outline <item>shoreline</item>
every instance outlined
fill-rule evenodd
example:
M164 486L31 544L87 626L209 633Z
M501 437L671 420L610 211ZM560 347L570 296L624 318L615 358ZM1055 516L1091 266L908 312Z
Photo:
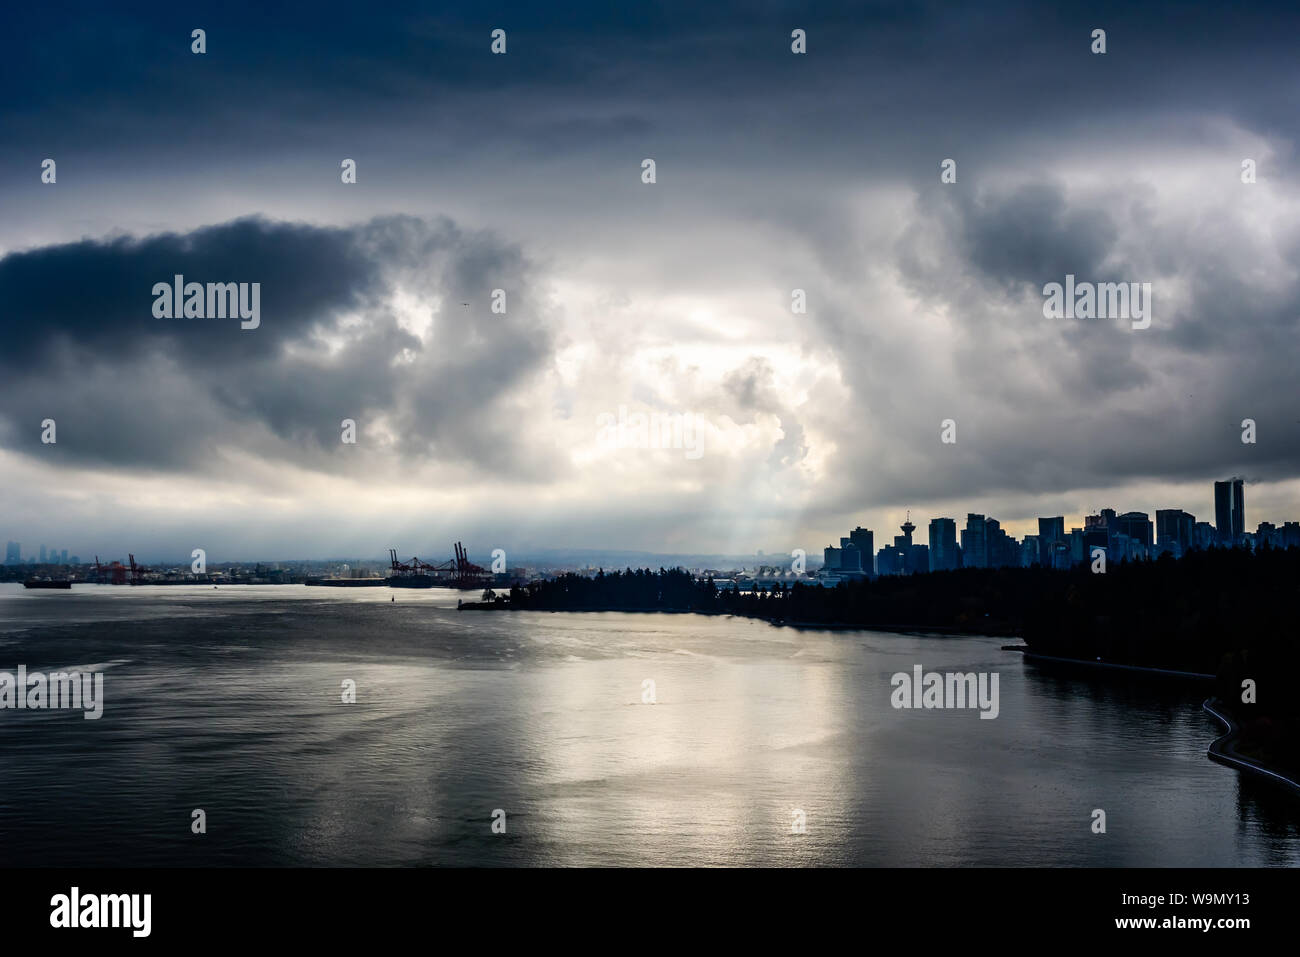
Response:
M1202 708L1226 726L1227 731L1211 743L1207 750L1207 756L1212 760L1230 767L1264 777L1270 781L1289 787L1295 794L1300 794L1300 783L1251 759L1240 754L1235 748L1240 731L1240 726L1230 715L1215 709L1214 705L1219 704L1217 699L1210 698L1203 702Z
M1224 724L1227 731L1211 742L1207 749L1207 757L1216 762L1237 770L1260 776L1274 783L1283 785L1296 794L1300 794L1300 783L1277 771L1273 770L1256 760L1240 754L1235 747L1241 728L1231 716L1216 709L1217 699L1209 698L1202 703L1202 709ZM1132 671L1160 676L1214 681L1215 676L1206 674L1098 661L1092 661L1035 654L1020 646L1003 646L1003 650L1022 652L1025 658L1075 665Z
M1047 661L1084 666L1125 670L1151 674L1200 680L1215 680L1216 676L1211 674L1123 664L1099 660L1092 660L1044 655L1030 651L1027 646L1003 646L1002 650L1021 652L1026 659Z

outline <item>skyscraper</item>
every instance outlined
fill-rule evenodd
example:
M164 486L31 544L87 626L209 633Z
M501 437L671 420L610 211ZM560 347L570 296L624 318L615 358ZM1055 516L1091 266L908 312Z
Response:
M1193 532L1195 524L1195 517L1187 512L1176 509L1156 510L1156 522L1157 542L1162 550L1169 550L1180 556L1194 545Z
M1140 544L1144 552L1149 552L1152 544L1152 523L1146 513L1134 511L1122 514L1115 519L1113 534L1121 534Z
M863 570L861 557L857 546L850 537L840 537L840 567L842 571L857 572Z
M9 541L6 547L6 551L5 564L21 564L21 548L20 543Z
M862 571L868 574L872 574L875 551L874 546L874 536L873 531L860 526L855 528L850 532L849 539L857 547L862 565Z
M1058 517L1038 518L1039 563L1045 567L1050 567L1052 546L1056 542L1065 539L1063 515Z
M1242 541L1245 529L1244 498L1244 482L1237 477L1229 480L1214 482L1216 528L1219 544L1226 546L1232 546Z
M1086 546L1088 532L1081 528L1071 528L1067 541L1069 549L1069 561L1070 567L1076 564L1084 562L1086 557L1091 555L1090 549ZM1102 546L1105 547L1104 536Z
M968 513L966 526L961 532L961 543L964 567L988 568L987 529L984 514Z
M927 545L914 544L906 551L905 567L908 574L923 574L929 571L929 550Z
M956 540L956 526L953 518L933 518L929 524L929 567L931 571L951 570L958 568L958 558Z
M1002 529L998 520L987 518L986 523L985 543L986 555L986 567L994 568L999 567L1015 566L1019 564L1019 544Z

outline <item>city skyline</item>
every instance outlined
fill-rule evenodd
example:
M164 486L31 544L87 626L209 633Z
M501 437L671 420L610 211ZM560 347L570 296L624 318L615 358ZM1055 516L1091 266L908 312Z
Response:
M1081 515L1078 524L1071 522L1072 516L1042 516L1006 522L986 513L965 512L966 526L959 525L957 516L933 516L917 526L912 523L909 509L899 529L905 534L893 537L895 546L911 547L914 531L927 530L927 542L922 547L930 552L927 570L959 567L962 555L966 550L963 538L975 518L996 530L1001 539L1009 539L1015 548L1025 547L1031 539L1036 543L1041 565L1053 564L1046 548L1049 542L1068 540L1072 532L1087 532L1099 518L1105 526L1107 514L1118 530L1127 521L1140 519L1146 523L1145 546L1150 549L1171 539L1181 540L1183 547L1229 546L1255 540L1261 532L1280 533L1278 542L1300 524L1300 509L1296 518L1285 518L1280 521L1257 520L1253 529L1245 525L1244 479L1235 477L1213 482L1214 521L1200 518L1197 514L1171 506L1150 510L1101 508L1092 513ZM778 558L785 551L756 548L748 552L726 553L715 551L660 553L620 543L612 545L575 546L568 550L578 552L602 552L650 555L661 558L712 556L730 560L755 558L760 566L763 558ZM342 552L330 555L298 555L282 554L258 556L233 553L212 560L218 563L235 563L253 561L343 561ZM875 549L875 529L859 525L846 534L838 537L840 552L851 547L876 559L881 553ZM17 558L22 542L8 540L3 564L45 564L46 544L39 544L39 554L30 551L26 558ZM141 560L186 563L182 553L142 554ZM514 552L535 561L539 555L566 549L543 546ZM361 551L346 557L368 562L385 559L377 552ZM933 557L936 532L945 548L955 549L950 554L941 549L939 558ZM64 547L62 564L80 564L79 558ZM801 546L807 554L829 553L838 546L830 545L823 549L811 549ZM857 571L860 567L841 563L842 559L836 556L833 567ZM115 554L110 546L102 550L106 556ZM1016 563L1028 563L1022 554ZM116 559L105 557L104 565ZM49 564L60 564L52 556ZM880 574L896 573L891 569Z
M953 517L937 516L928 521L929 537L925 545L913 542L915 527L908 514L892 544L873 551L874 530L859 527L823 550L823 567L834 573L855 577L921 573L968 567L986 568L1003 566L1068 568L1095 559L1099 550L1110 560L1151 559L1167 553L1179 558L1190 550L1217 547L1300 547L1300 518L1277 523L1260 520L1253 531L1247 527L1243 479L1235 478L1214 482L1215 522L1197 520L1196 515L1172 506L1150 512L1104 508L1086 516L1074 527L1061 516L1037 517L1037 534L1025 534L1019 542L991 515L967 512L965 525L960 527Z

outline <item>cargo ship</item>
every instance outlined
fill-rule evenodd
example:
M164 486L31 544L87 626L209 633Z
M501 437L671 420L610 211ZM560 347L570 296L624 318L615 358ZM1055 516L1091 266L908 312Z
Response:
M31 578L24 581L24 587L28 589L51 589L70 590L72 582L67 579L53 579L45 578L43 579Z
M393 575L384 581L391 587L410 588L431 588L440 582L431 575L419 574L410 574L408 575Z

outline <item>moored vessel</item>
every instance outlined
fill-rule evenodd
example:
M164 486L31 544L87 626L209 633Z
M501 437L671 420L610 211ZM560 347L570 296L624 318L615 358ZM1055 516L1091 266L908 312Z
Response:
M30 589L52 589L69 590L71 587L71 581L67 579L31 578L24 581L24 587Z

